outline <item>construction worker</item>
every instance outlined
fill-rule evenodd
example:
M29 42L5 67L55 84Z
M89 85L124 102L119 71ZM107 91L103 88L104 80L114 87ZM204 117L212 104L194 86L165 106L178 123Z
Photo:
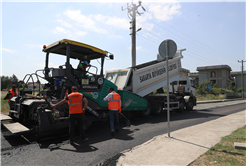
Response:
M11 110L11 108L10 102L11 98L15 97L13 96L18 96L17 89L16 91L16 86L14 83L12 86L12 89L9 90L7 95L9 96L8 99L8 103Z
M86 71L86 68L90 66L92 66L86 61L80 61L79 66L78 64L78 69L81 69L82 71Z
M81 139L81 142L84 142L88 140L89 139L85 137L84 126L83 120L84 118L84 114L86 110L88 103L87 99L84 96L83 98L83 94L79 93L77 88L76 86L72 86L71 91L72 89L72 93L59 102L55 104L49 104L53 107L64 104L67 102L68 102L69 108L69 136L70 144L73 144L74 142L74 129L75 121L77 121L79 127ZM83 106L83 101L84 103L84 109Z
M116 121L116 132L120 131L119 130L119 114L121 111L121 98L119 94L115 92L113 87L110 87L109 89L109 93L104 99L104 101L109 101L108 103L108 107L110 120L111 136L114 136L114 117Z

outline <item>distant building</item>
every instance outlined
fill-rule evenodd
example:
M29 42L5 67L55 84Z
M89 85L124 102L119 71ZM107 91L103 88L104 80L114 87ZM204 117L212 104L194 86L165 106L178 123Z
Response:
M211 81L217 84L218 87L223 88L227 88L229 85L231 81L233 83L231 84L237 88L237 89L242 87L242 72L240 71L234 71L236 72L231 71L231 67L227 65L214 65L216 66L211 66L197 67L197 71L199 72L190 73L189 70L185 69L182 68L182 71L183 75L189 74L188 75L188 77L192 78L194 81L195 85L199 85L200 82L205 81ZM246 71L244 71L244 90L246 93Z
M188 73L188 77L192 78L194 81L194 85L197 86L199 85L199 73L197 72L195 73Z
M38 89L39 88L39 84L40 83L36 82L32 83L34 82L29 82L27 85L29 90L30 89ZM45 84L40 84L40 88L43 89L44 85Z
M209 81L215 83L218 87L222 88L226 88L228 87L231 80L232 79L230 75L231 69L231 67L227 65L217 65L213 66L209 66L201 67L197 67L197 71L199 72L199 83L203 81Z
M231 77L233 77L233 82L236 88L241 88L242 86L242 72L240 71L234 71L236 72L231 72ZM243 72L244 78L243 76L244 80L244 91L246 91L245 88L246 90L246 71Z
M190 72L190 70L182 68L181 67L182 76L184 77L188 77L188 75Z

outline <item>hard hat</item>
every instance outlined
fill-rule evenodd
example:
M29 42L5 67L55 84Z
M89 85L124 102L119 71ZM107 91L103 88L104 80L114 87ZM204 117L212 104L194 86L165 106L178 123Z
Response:
M87 61L83 61L84 64L87 65L88 65L88 62Z

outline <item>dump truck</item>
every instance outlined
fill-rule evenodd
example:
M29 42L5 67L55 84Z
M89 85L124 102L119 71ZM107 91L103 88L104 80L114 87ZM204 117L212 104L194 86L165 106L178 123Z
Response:
M105 78L115 84L119 88L118 92L121 96L123 103L122 111L131 110L135 110L136 111L141 110L143 116L147 117L152 113L153 115L157 115L161 113L163 109L166 110L167 108L167 97L164 93L163 87L167 87L167 70L169 70L169 80L172 87L171 94L169 95L170 101L170 109L174 110L183 111L185 110L192 111L194 106L196 105L196 98L194 94L195 90L191 85L190 82L185 86L175 86L175 82L177 85L177 81L182 80L189 81L188 77L183 77L181 69L181 59L183 58L182 53L185 49L181 50L178 50L174 56L169 60L169 65L167 68L165 59L162 61L156 60L145 63L132 67L125 69L119 69L110 71L106 71ZM144 101L142 105L136 98L132 99L131 95L132 96L137 96ZM128 103L132 103L133 108L127 110ZM142 106L147 108L143 110ZM190 89L185 91L185 88ZM138 107L141 105L142 107Z
M121 97L122 105L122 113L134 113L146 117L151 114L158 115L166 108L166 96L162 93L153 93L154 91L163 92L162 86L166 86L166 71L169 70L169 78L170 82L180 79L181 73L181 65L182 51L179 50L171 60L170 58L168 68L165 61L158 61L156 60L122 70L108 71L104 74L104 63L105 59L114 60L113 54L93 46L83 43L67 39L63 39L46 46L45 44L42 51L46 53L45 60L45 67L31 74L27 74L18 86L18 97L13 97L10 101L11 108L8 115L1 116L1 123L13 134L20 134L26 132L34 132L39 137L50 134L68 127L69 113L69 106L66 104L52 108L49 103L56 103L63 99L67 90L70 90L72 86L76 86L79 92L83 94L88 99L88 105L85 114L85 126L88 127L94 122L105 121L109 119L108 112L108 102L102 99L108 95L108 89L112 86ZM170 105L172 109L176 109L181 111L188 110L192 110L194 105L196 105L196 98L192 93L188 92L181 86L174 92L170 96ZM100 68L92 65L84 71L72 66L70 62L71 58L79 62L84 61L90 62L94 60L100 61ZM66 57L66 61L62 68L49 67L49 57L56 54ZM41 78L47 81L42 90L38 85L38 90L31 89L27 89L28 83L34 83L35 78L37 83L41 84ZM61 79L58 87L54 84L57 78Z

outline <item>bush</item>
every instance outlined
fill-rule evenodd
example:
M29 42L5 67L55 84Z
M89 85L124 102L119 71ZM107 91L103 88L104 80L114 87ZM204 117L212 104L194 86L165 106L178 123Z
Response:
M218 87L215 83L207 81L202 81L197 88L196 91L198 95L204 95L211 94L217 96L220 94L231 93L235 93L237 91L242 91L241 89L243 88L236 89L235 86L231 85L233 84L231 82L229 86L227 89L221 88ZM212 89L209 90L208 87L209 85L212 86Z
M215 83L207 81L203 81L200 83L199 84L196 90L197 94L204 95L212 93L213 95L213 93L216 94L214 93L218 94L216 93L217 91L218 90L214 91L213 92L213 88L218 89L218 87ZM209 85L213 87L212 88L210 91L208 88Z
M236 90L237 93L242 93L242 88L239 88L237 89Z
M236 92L236 88L235 85L231 84L233 83L231 81L227 89L233 91L235 93Z

